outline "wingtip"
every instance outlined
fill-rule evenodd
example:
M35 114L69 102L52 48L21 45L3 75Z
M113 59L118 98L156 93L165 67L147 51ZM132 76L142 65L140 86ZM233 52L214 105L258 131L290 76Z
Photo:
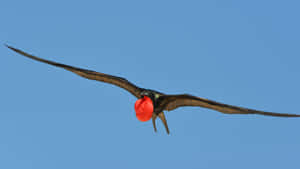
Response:
M3 45L9 48L11 47L5 43L3 43Z
M5 43L3 45L12 50L14 50L16 49L11 46Z
M19 49L18 49L6 44L3 45L5 46L11 50L21 54L24 55L23 53L25 53Z

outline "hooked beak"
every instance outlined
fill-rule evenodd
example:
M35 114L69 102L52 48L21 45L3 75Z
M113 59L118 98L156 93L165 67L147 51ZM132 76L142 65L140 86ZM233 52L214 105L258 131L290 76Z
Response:
M160 113L157 115L158 114L154 113L152 115L152 121L155 133L156 131L157 133L156 123L155 122L157 121L155 121L158 115L159 118L160 118L164 125L167 133L170 134L167 122L165 116L163 112Z

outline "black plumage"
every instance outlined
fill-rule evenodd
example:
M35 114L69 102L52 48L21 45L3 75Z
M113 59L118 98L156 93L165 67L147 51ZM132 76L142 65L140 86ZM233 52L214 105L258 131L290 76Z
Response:
M44 59L31 55L13 47L5 45L10 49L22 55L37 61L43 62L51 65L65 69L85 78L104 82L112 84L120 87L126 90L138 98L142 98L144 96L149 96L154 104L154 111L152 117L153 127L156 132L156 128L155 121L158 116L161 119L166 129L167 133L169 133L167 122L163 111L170 111L183 106L195 106L207 108L211 109L227 114L256 114L269 116L286 117L300 117L300 115L296 114L278 113L261 111L257 110L239 107L221 103L206 99L186 94L178 95L167 95L157 91L148 89L141 88L135 85L124 78L110 75L89 70L79 68L55 62Z

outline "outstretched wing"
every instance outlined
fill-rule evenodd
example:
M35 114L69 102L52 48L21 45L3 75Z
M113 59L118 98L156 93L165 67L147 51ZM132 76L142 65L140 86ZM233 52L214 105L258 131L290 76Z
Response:
M179 107L186 106L197 106L211 109L227 114L257 114L270 116L289 117L300 117L300 115L294 114L277 113L271 112L267 112L250 109L230 105L216 102L211 100L206 99L185 94L181 95L168 95L162 96L161 107L162 105L163 110L171 111Z
M128 91L132 94L138 98L140 98L140 94L142 90L142 89L133 84L127 80L123 78L106 74L93 71L84 69L78 68L71 66L51 61L34 56L24 52L20 50L7 45L6 45L8 48L20 54L32 59L58 67L65 69L74 73L78 75L88 79L100 81L112 84L120 87Z

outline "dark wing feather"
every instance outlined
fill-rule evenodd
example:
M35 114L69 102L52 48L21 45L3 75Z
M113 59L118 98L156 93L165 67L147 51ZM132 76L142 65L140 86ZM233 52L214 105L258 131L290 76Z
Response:
M140 98L140 93L142 90L142 89L136 86L127 80L123 78L106 74L93 71L84 69L78 68L71 66L47 60L31 55L20 50L7 45L6 45L8 48L20 54L32 59L45 63L58 67L65 69L74 73L78 75L88 79L100 81L112 84L120 87L128 91L132 94L138 98Z
M291 117L300 117L300 115L294 114L275 113L271 112L267 112L250 109L230 105L216 102L211 100L206 99L185 94L181 95L168 95L162 96L161 106L162 106L164 111L165 110L170 111L182 106L197 106L211 109L227 114L257 114L270 116Z

